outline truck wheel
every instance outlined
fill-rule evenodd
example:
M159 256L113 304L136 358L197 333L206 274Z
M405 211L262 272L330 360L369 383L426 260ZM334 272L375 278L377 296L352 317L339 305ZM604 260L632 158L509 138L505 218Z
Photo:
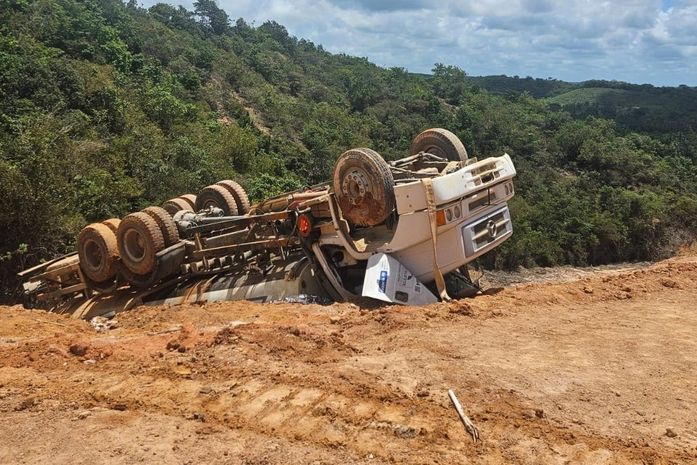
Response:
M185 194L180 196L179 195L178 199L182 199L187 202L190 206L191 211L195 208L196 202L196 195L192 194Z
M238 214L243 215L249 212L250 208L250 202L247 194L243 187L238 183L234 181L230 180L224 180L217 183L216 184L225 188L234 198L237 206Z
M144 209L143 211L155 220L163 236L166 248L179 242L179 236L177 226L168 212L163 208L155 206L151 206Z
M353 224L359 226L371 226L379 224L386 220L395 208L394 180L388 164L377 152L367 148L359 148L346 151L340 156L335 165L333 177L333 189L342 212L343 216Z
M196 198L196 210L199 211L211 207L215 207L220 208L223 212L224 216L234 216L238 215L237 205L234 198L225 187L218 185L211 185L203 189Z
M99 223L95 223L87 226L80 231L78 238L78 254L80 262L80 267L87 277L96 282L103 282L113 278L116 275L117 267L116 263L119 256L116 237L113 231L106 225Z
M121 220L117 218L112 218L102 221L102 223L111 229L115 235L116 233Z
M450 131L440 128L433 128L424 131L417 135L412 142L410 150L410 155L414 155L421 152L425 152L454 161L466 161L468 157L466 149L458 137Z
M165 243L163 235L156 221L146 213L138 212L127 215L120 223L117 234L118 247L122 262L131 272L141 275L149 274L154 270L156 262L156 253L164 249Z
M183 210L189 211L193 211L194 206L190 205L187 201L181 198L175 198L168 200L162 204L162 208L164 208L172 217L177 212Z

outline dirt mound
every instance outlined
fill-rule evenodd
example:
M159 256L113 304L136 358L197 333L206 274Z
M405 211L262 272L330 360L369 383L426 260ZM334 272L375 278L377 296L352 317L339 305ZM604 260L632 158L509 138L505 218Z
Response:
M697 460L697 342L694 337L697 326L697 258L689 254L648 267L587 272L563 282L539 282L512 286L495 294L420 308L394 307L362 308L351 303L328 306L237 302L167 307L143 307L117 316L115 329L98 331L89 323L16 307L0 307L0 432L3 438L0 463L240 463L244 464L353 463L691 463ZM463 429L446 395L452 387L481 433L482 441L475 445Z

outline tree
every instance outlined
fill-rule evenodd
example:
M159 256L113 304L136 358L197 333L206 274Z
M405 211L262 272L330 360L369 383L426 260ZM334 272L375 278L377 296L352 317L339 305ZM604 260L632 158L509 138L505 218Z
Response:
M433 73L432 83L435 93L440 97L445 99L450 103L456 104L461 96L467 88L467 75L464 70L456 66L436 63L432 71Z
M194 3L194 8L195 14L201 18L203 24L211 29L216 34L221 35L228 31L229 27L229 19L225 11L219 8L214 0L196 0Z

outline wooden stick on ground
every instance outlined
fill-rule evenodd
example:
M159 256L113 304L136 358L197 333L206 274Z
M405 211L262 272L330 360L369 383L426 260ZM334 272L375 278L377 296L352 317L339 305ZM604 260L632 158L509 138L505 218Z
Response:
M464 426L466 430L471 436L475 443L479 441L479 431L469 418L464 412L460 403L452 389L448 389L448 394L452 403L456 410L458 415Z
M35 318L33 318L34 321L38 323L43 323L52 324L64 327L68 327L69 326L63 323L47 320L42 320Z

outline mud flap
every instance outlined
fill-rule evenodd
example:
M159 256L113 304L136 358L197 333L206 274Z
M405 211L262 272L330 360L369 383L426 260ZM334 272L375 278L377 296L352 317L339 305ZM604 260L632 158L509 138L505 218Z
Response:
M423 305L437 302L438 298L402 264L398 260L387 254L379 253L369 257L361 295L392 303L407 305Z

